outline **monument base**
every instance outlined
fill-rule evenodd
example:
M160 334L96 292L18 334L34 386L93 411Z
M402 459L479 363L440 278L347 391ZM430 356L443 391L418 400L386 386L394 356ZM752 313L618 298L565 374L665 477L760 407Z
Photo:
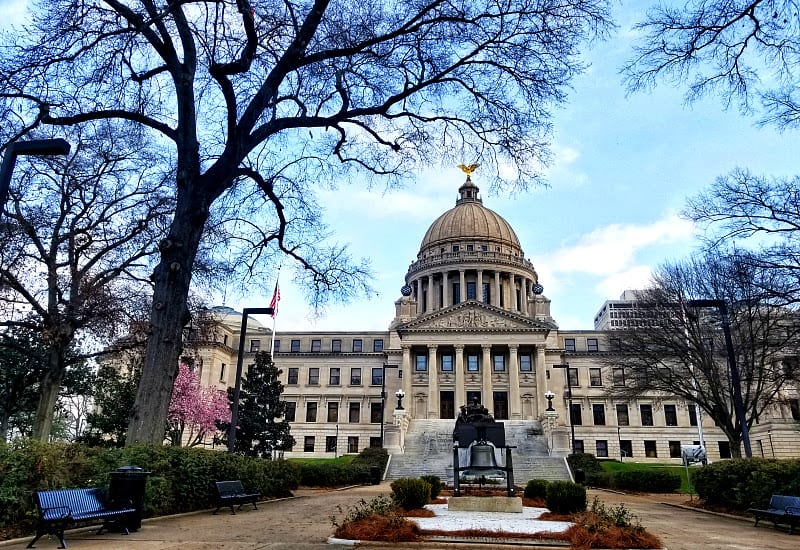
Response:
M522 513L523 509L522 500L520 497L488 496L461 496L448 498L448 510L453 511L482 512L495 512Z

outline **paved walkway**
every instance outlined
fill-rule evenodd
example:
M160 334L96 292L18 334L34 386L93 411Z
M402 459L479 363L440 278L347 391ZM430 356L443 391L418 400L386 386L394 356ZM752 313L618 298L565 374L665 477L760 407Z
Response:
M248 506L234 516L222 511L217 515L206 512L146 520L140 530L126 537L116 533L94 535L94 531L68 531L66 538L71 550L154 550L188 548L200 550L213 549L248 550L319 550L335 548L325 542L332 532L330 516L338 513L337 506L345 508L361 499L369 500L378 494L391 492L387 483L377 486L367 486L338 491L300 489L292 499L260 503L257 512ZM675 506L685 501L687 497L679 495L657 495L633 496L590 490L589 501L596 495L608 505L624 504L639 517L643 526L661 538L667 550L797 550L800 546L800 533L790 536L787 532L775 529L768 523L753 529L751 521L717 516ZM423 543L411 545L369 544L370 547L394 548L404 546L422 550L444 548L451 550L497 547L493 545ZM31 538L0 543L1 550L22 550ZM58 540L46 538L37 542L36 548L50 550L58 547Z

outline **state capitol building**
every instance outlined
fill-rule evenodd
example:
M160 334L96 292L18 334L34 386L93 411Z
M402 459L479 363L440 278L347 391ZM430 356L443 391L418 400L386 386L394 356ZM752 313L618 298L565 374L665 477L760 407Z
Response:
M694 406L664 394L625 400L609 396L609 386L625 384L625 372L605 362L614 328L622 328L635 308L635 293L627 291L619 300L606 302L597 314L594 331L561 329L551 316L549 299L512 226L500 215L485 206L468 174L454 206L434 220L422 239L418 253L409 266L391 325L383 332L276 332L273 356L282 378L295 447L284 456L334 457L382 444L394 455L402 455L412 444L424 455L434 449L448 453L448 439L460 407L468 402L482 403L510 432L540 439L539 454L561 458L570 452L570 430L575 430L575 451L639 461L680 462L680 446L700 443ZM213 310L220 322L213 342L197 350L202 383L222 389L234 386L241 313L219 306ZM750 429L753 456L784 458L800 456L798 393L794 392ZM246 335L244 365L251 364L254 352L269 349L272 331L250 318ZM710 461L731 457L731 450L725 435L704 417L703 432ZM567 375L572 392L570 423ZM546 391L554 394L549 412Z

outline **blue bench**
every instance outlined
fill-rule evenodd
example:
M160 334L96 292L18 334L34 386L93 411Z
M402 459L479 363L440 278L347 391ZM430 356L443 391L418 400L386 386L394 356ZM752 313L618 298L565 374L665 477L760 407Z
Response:
M124 500L112 503L107 501L103 490L95 488L87 489L67 489L39 491L34 494L38 513L36 535L26 548L34 548L34 544L42 535L49 534L57 536L61 544L60 548L67 548L64 533L65 529L75 527L79 524L103 522L97 534L99 534L112 523L118 526L125 535L129 534L128 525L129 516L137 512L130 500Z
M747 511L755 515L755 520L754 527L758 526L759 520L764 519L772 521L775 527L779 524L785 524L790 526L790 534L793 534L795 526L800 526L800 497L796 496L772 495L767 509L758 509L752 508Z
M214 515L222 506L230 507L232 514L235 514L234 506L239 504L239 510L244 504L249 503L253 505L254 509L257 509L257 501L260 497L260 493L250 493L246 492L240 480L232 481L219 481L215 482L216 499L217 508L213 512Z

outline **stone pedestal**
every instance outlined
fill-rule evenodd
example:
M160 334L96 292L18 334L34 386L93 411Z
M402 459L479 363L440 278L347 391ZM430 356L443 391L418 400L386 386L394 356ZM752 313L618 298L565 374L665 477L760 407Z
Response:
M448 498L448 510L455 511L480 512L495 512L522 513L523 509L522 500L520 497L486 496L462 496Z

